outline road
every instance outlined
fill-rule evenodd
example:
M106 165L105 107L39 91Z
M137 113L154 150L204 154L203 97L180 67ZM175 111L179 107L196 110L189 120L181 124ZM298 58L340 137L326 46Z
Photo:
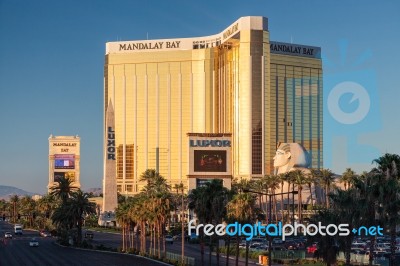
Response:
M107 247L117 248L122 246L122 238L121 234L117 233L94 232L94 238L91 242L93 246L97 246L101 244ZM200 265L201 258L200 251L200 244L190 244L185 241L185 256L195 258L196 265ZM166 244L166 251L170 252L181 255L181 241L180 239L171 244ZM209 265L209 250L207 246L205 247L204 261L205 265ZM211 257L211 265L217 265L217 261L214 253ZM226 261L225 257L220 256L220 260L219 265L225 265ZM235 257L231 255L231 259L229 265L235 265L235 260L234 262ZM249 265L256 265L256 261L249 259ZM245 265L244 259L240 259L239 264L240 266ZM147 241L147 245L149 248L149 241Z
M163 264L145 259L129 255L114 253L108 253L63 247L56 245L54 238L43 238L39 236L38 232L34 231L24 230L22 237L13 235L13 239L4 239L4 232L13 232L12 225L4 222L0 222L0 266L54 266L90 266L97 265L118 266L130 265L151 266L158 266ZM29 243L32 237L36 237L39 242L39 247L30 247Z

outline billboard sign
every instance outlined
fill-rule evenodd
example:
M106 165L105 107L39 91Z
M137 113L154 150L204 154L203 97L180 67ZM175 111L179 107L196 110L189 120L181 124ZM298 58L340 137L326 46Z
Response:
M60 154L56 154L55 156L54 154L54 168L57 169L75 169L75 156L73 155Z
M227 170L227 162L226 157L227 151L223 150L194 150L194 172L226 172Z
M58 182L63 178L65 178L65 172L54 172L54 182Z
M189 155L189 176L200 176L204 179L204 176L214 176L212 177L221 176L231 176L231 144L231 133L187 133L188 137Z

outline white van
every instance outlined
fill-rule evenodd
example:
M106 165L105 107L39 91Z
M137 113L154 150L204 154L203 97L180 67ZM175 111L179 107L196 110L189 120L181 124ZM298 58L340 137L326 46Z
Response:
M22 225L18 224L15 224L14 229L15 235L22 235L23 231L22 229Z

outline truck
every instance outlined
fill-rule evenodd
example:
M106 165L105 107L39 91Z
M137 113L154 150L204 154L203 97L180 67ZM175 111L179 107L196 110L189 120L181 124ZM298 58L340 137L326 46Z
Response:
M22 235L23 231L22 229L22 225L20 224L15 224L14 227L14 231L15 235Z

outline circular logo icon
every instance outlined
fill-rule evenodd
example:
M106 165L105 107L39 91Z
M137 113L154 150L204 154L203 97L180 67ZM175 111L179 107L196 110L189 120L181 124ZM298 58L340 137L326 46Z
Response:
M369 111L370 107L370 98L368 93L364 87L358 83L354 82L346 81L338 84L332 89L328 96L328 109L333 118L339 122L343 124L355 124L361 121L365 118ZM347 93L351 93L353 96L350 103L356 100L359 100L359 104L357 109L352 112L345 112L341 109L339 105L339 101L342 95Z

